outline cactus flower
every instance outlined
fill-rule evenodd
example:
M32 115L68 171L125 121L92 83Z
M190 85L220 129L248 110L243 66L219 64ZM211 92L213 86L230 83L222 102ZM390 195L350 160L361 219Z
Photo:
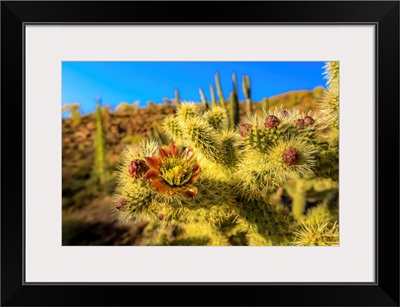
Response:
M193 154L193 149L188 148L181 154L173 142L171 142L168 149L159 148L160 157L153 156L144 158L149 169L146 173L146 178L151 182L151 186L154 187L159 194L170 194L168 195L180 194L189 199L193 199L197 194L197 188L192 185L199 178L201 170L200 165L192 162Z

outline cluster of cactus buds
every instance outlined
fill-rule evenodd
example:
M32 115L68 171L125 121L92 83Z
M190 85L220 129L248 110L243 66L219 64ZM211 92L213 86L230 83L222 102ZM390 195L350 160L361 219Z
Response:
M218 75L215 75L219 100L218 105L212 88L212 105L204 109L194 103L182 101L175 114L165 118L162 129L170 141L168 148L151 139L133 147L129 145L122 155L119 179L115 195L117 218L122 219L151 219L162 225L178 225L192 229L199 229L215 237L207 242L229 244L229 239L224 236L221 226L231 222L237 231L245 234L249 245L289 245L294 241L298 245L306 244L305 236L312 231L314 238L309 241L319 245L335 245L338 229L337 224L332 224L337 216L337 202L333 196L337 188L337 170L338 158L337 143L330 143L332 139L326 137L325 130L328 125L326 112L313 112L303 113L297 110L284 108L264 109L262 114L250 112L238 122L230 121L237 115L232 108L237 106L237 92L236 76L233 77L235 91L230 95L231 110L226 110ZM322 241L315 229L322 228L333 238ZM249 80L246 76L243 81L246 98L250 98ZM323 217L322 225L316 220Z

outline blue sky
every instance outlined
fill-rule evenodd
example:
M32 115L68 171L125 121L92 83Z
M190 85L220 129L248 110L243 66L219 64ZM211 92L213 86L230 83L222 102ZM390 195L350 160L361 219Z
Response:
M173 99L175 88L179 90L181 100L200 101L199 88L202 88L207 99L211 99L209 89L210 84L215 85L214 76L217 71L219 74L224 96L229 97L229 92L233 89L232 80L232 72L236 73L239 91L239 99L244 99L241 83L242 75L250 75L252 97L253 101L259 101L264 97L269 97L292 90L310 90L318 86L326 86L326 81L323 76L323 70L324 62L62 62L62 105L69 103L80 103L81 113L93 112L96 105L96 98L101 96L102 106L109 105L114 110L117 105L122 102L132 103L139 100L139 106L146 106L148 101L152 101L156 103L161 103L164 97Z

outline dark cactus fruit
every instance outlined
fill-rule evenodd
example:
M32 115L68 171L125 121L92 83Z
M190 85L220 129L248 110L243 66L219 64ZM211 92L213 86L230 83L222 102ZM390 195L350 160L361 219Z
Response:
M157 220L161 220L160 221L164 219L164 214L163 213L159 213L157 217L159 219Z
M304 123L306 126L310 126L315 122L313 118L309 116L306 116L304 119Z
M116 208L119 210L123 209L127 203L127 201L125 199L121 198L117 201L116 206Z
M305 124L305 123L304 119L298 118L300 119L298 119L295 121L296 125L300 128L304 128Z
M282 161L289 166L298 164L298 163L300 160L300 153L294 148L289 148L285 150L282 155Z
M279 125L280 121L277 117L273 115L270 115L265 119L264 126L270 129L276 128Z
M128 169L130 176L134 178L137 178L145 174L149 169L149 168L147 165L144 160L136 159L130 162Z
M252 125L250 124L241 124L239 127L239 133L242 137L246 137L248 135L252 128Z
M286 110L282 110L280 113L280 117L283 118L285 118L289 116L289 112Z

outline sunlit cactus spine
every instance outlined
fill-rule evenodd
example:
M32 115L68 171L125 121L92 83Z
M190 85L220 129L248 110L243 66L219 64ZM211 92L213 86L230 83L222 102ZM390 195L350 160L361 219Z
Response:
M329 222L324 221L322 222L316 222L315 224L311 224L301 223L299 227L294 230L294 239L291 243L292 245L303 246L339 246L339 229L337 221L330 225Z
M220 131L224 130L227 126L228 120L228 118L226 110L219 106L213 106L212 108L205 113L204 112L204 117L205 119L215 130Z
M326 167L321 167L319 174L324 177L334 178L338 182L339 174L338 163L334 163L339 159L339 80L339 62L326 62L324 67L324 75L327 82L327 87L324 91L321 99L319 105L321 109L322 116L321 121L323 121L327 132L323 135L327 141L321 145L321 149L320 164ZM326 166L333 165L334 169Z
M331 127L336 131L339 127L339 73L339 62L327 62L324 67L324 75L327 82L327 88L324 92L321 100L320 105L323 111L327 125Z

